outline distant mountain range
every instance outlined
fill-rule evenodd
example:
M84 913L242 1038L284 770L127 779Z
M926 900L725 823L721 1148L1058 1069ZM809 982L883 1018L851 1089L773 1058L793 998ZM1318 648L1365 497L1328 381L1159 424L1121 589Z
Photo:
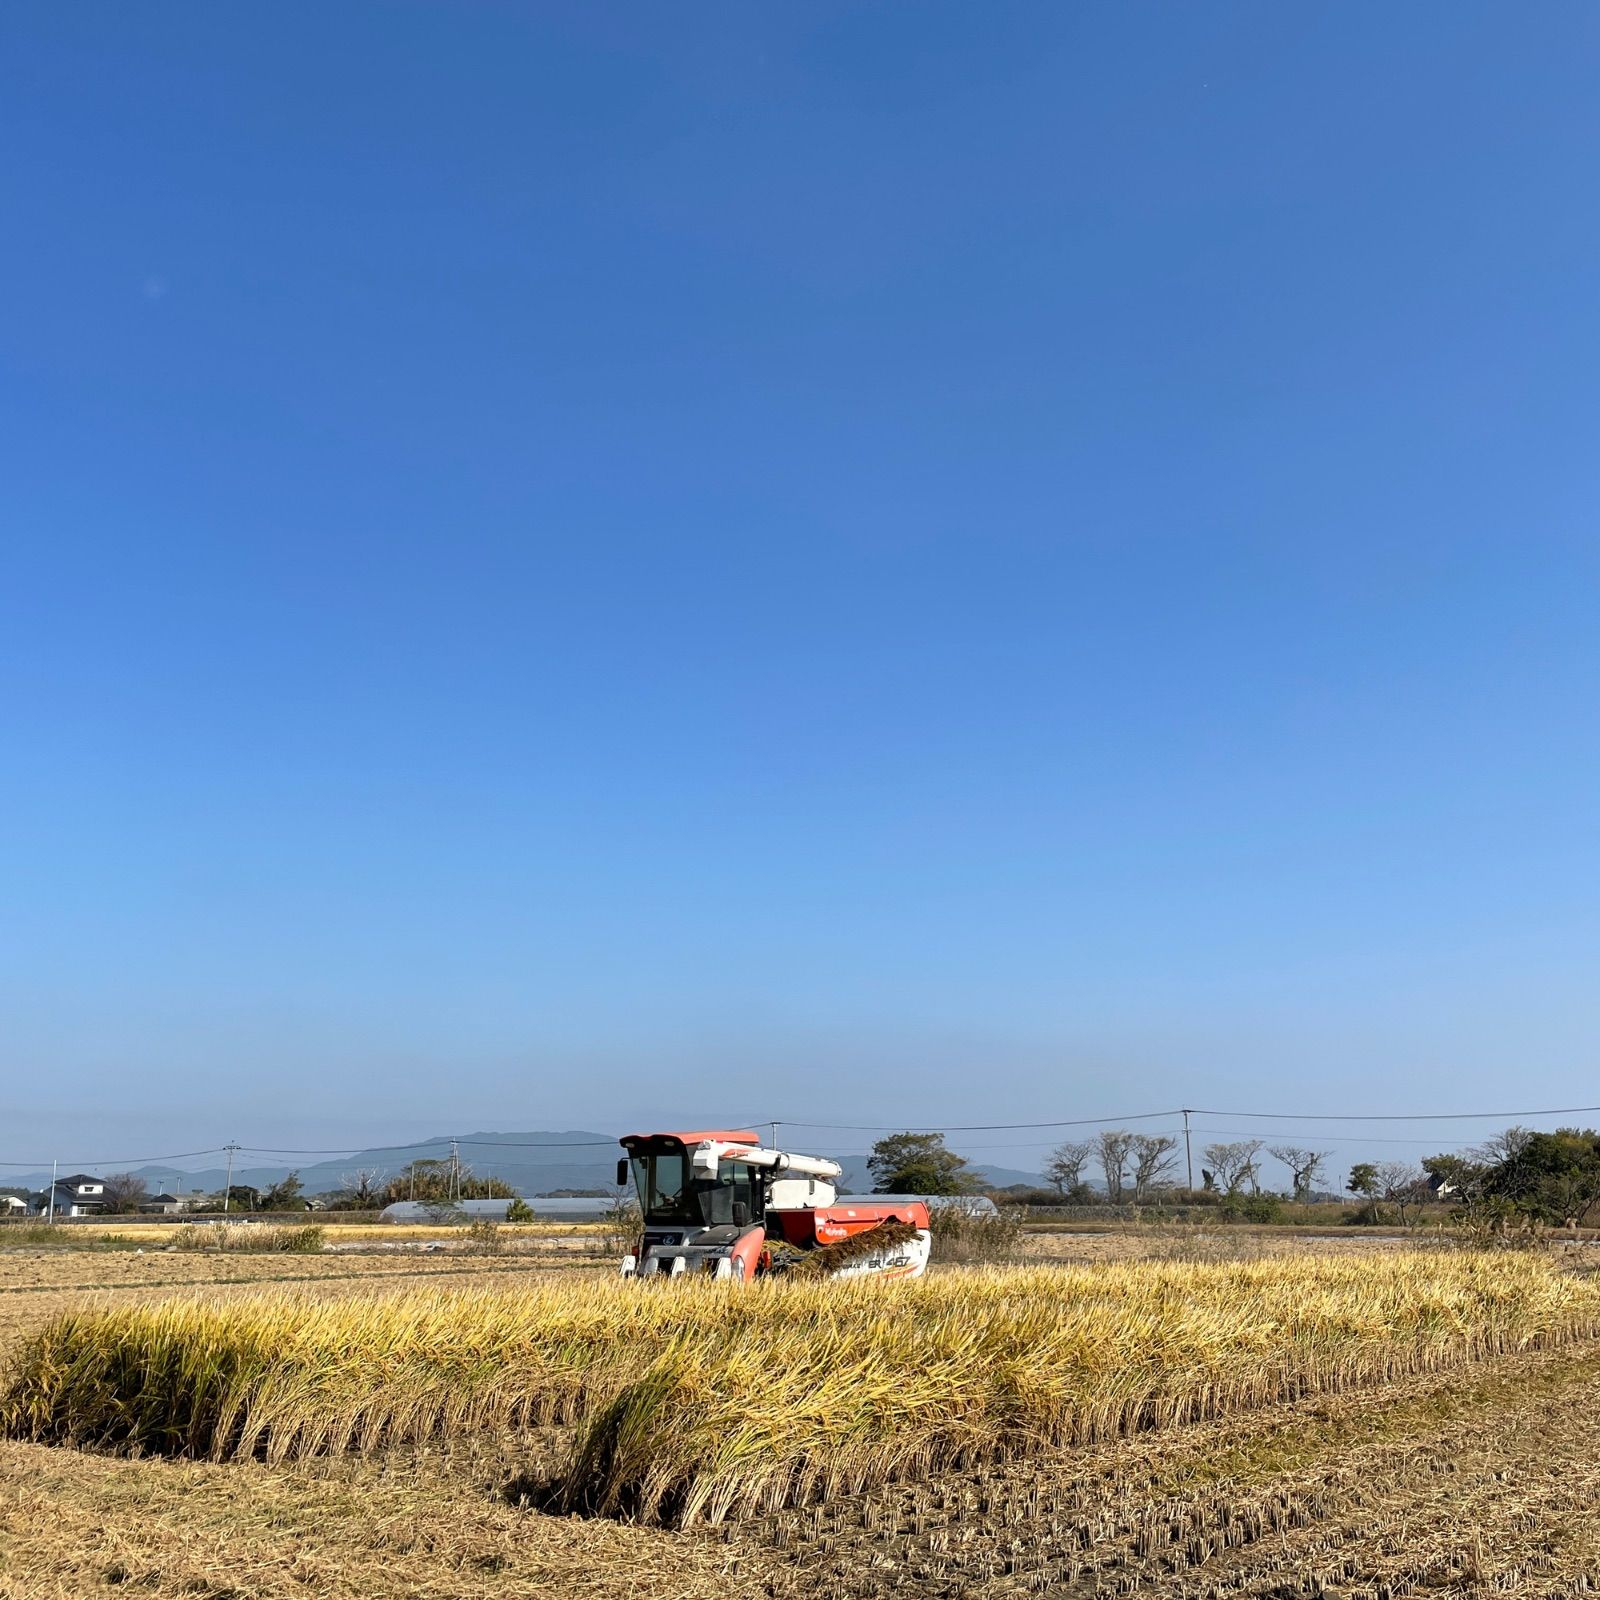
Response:
M479 1176L502 1178L520 1192L534 1195L554 1189L610 1187L614 1182L617 1157L622 1153L614 1137L587 1130L514 1132L472 1132L453 1137L463 1166ZM377 1173L381 1183L417 1160L449 1160L453 1136L437 1136L402 1146L374 1147L326 1160L266 1162L243 1153L233 1166L233 1183L265 1188L297 1170L306 1195L347 1188L357 1172ZM144 1178L152 1191L184 1192L221 1190L228 1176L225 1165L186 1171L167 1165L148 1164L127 1169ZM49 1171L10 1178L10 1184L38 1189L49 1183Z
M478 1132L453 1136L463 1165L478 1176L502 1179L524 1195L534 1196L560 1189L610 1188L614 1183L617 1158L622 1154L614 1136L587 1130ZM296 1170L307 1195L347 1188L357 1171L375 1172L388 1179L416 1160L447 1160L451 1154L452 1136L438 1136L403 1146L375 1147L346 1156L295 1165L266 1163L242 1157L233 1170L234 1184L266 1188ZM218 1191L226 1181L225 1166L183 1172L171 1166L145 1165L129 1169L146 1180L151 1192ZM864 1156L841 1157L845 1172L840 1181L841 1192L867 1193L872 1187ZM1040 1175L998 1167L977 1168L990 1186L1003 1187L1016 1183L1043 1184ZM49 1171L6 1178L7 1186L39 1190L49 1184Z

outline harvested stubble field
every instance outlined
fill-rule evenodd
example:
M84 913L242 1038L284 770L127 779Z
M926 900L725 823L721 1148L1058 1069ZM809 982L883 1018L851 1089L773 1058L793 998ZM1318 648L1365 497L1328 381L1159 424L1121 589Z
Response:
M710 1284L654 1291L597 1280L484 1278L482 1287L306 1299L302 1290L73 1314L21 1349L5 1405L12 1434L52 1442L0 1445L0 1595L78 1594L138 1583L141 1592L227 1595L802 1594L1401 1593L1416 1584L1435 1592L1569 1592L1600 1558L1584 1508L1600 1473L1600 1284L1534 1256L1421 1252L1370 1257L952 1273L913 1286L776 1284L743 1294ZM119 1459L58 1448L63 1442L168 1453L168 1459ZM646 1526L545 1514L564 1504L647 1519ZM42 1494L71 1513L37 1523Z
M267 1286L285 1286L310 1295L336 1297L369 1288L443 1283L514 1282L549 1275L560 1263L549 1258L410 1254L297 1256L160 1253L155 1254L50 1252L33 1255L0 1255L0 1356L6 1341L33 1332L59 1314L176 1297L212 1296L230 1298Z
M0 1222L0 1259L13 1252L32 1254L42 1251L97 1253L106 1250L160 1252L174 1245L175 1236L219 1225L244 1228L293 1226L289 1223L231 1222L220 1216L197 1216L183 1220L105 1221L58 1223L52 1226ZM307 1219L320 1228L328 1250L457 1249L464 1247L463 1224L316 1223L314 1217ZM496 1224L505 1248L513 1253L594 1253L603 1251L607 1228L600 1223Z

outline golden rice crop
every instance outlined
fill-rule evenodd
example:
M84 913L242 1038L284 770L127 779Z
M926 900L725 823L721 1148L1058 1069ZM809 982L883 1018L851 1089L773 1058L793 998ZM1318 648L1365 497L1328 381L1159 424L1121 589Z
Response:
M426 1292L321 1302L278 1292L230 1302L183 1302L67 1314L26 1345L0 1400L0 1426L18 1437L199 1455L283 1457L439 1441L550 1422L578 1422L561 1489L571 1507L683 1522L790 1504L960 1464L1026 1453L1458 1365L1486 1355L1600 1334L1600 1284L1564 1275L1540 1257L1423 1252L1366 1259L1302 1257L1229 1264L1136 1263L1101 1269L1014 1268L934 1276L914 1283L777 1281L748 1290L714 1282L540 1284L525 1290Z
M1416 1253L1362 1261L1308 1257L1250 1264L1010 1270L924 1280L899 1294L871 1282L828 1286L810 1318L765 1317L734 1333L700 1323L685 1329L641 1378L588 1420L566 1479L568 1502L591 1509L687 1522L862 1490L886 1480L1154 1427L1455 1366L1479 1357L1600 1334L1600 1287L1558 1273L1545 1260Z
M257 1454L274 1459L448 1439L474 1430L567 1422L576 1419L591 1382L620 1385L642 1369L683 1316L685 1302L649 1293L622 1293L609 1281L580 1287L550 1281L512 1290L414 1291L321 1299L298 1292L270 1291L228 1300L175 1299L138 1306L66 1312L21 1348L0 1402L0 1429L14 1437L210 1458Z

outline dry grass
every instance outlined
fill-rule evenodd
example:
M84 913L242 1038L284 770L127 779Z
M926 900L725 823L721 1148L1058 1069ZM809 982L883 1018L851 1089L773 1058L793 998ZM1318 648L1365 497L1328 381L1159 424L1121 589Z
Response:
M201 1253L37 1256L30 1263L20 1258L0 1259L0 1373L4 1370L7 1351L63 1313L78 1313L177 1298L234 1299L277 1287L310 1297L332 1299L377 1291L493 1285L508 1291L549 1278L582 1278L596 1269L545 1259L439 1253L419 1257L404 1253L369 1256L334 1254L312 1256ZM20 1268L35 1267L34 1282Z
M527 1257L511 1254L496 1263L465 1253L374 1253L328 1252L318 1256L300 1257L271 1254L158 1251L84 1255L53 1252L31 1256L0 1257L0 1333L4 1332L3 1307L47 1291L73 1289L85 1291L161 1290L192 1286L199 1291L212 1284L320 1281L380 1284L439 1276L475 1276L488 1272L540 1276L547 1271L565 1273L569 1262L563 1257Z
M319 1254L325 1247L325 1229L314 1224L303 1225L231 1224L217 1222L185 1225L175 1229L168 1240L177 1251L205 1251L271 1254Z
M640 1600L767 1600L771 1590L756 1579L760 1558L731 1555L726 1546L658 1530L533 1514L484 1489L479 1479L420 1466L400 1473L359 1462L337 1473L109 1457L0 1442L0 1600L313 1600Z
M213 1225L240 1226L242 1221L236 1212L231 1219L220 1215L198 1214L190 1218L137 1219L112 1217L101 1221L62 1221L52 1224L0 1221L0 1255L19 1250L91 1250L134 1248L157 1251L167 1248L176 1232L189 1227ZM391 1247L400 1244L447 1244L460 1237L461 1223L324 1222L313 1213L307 1217L322 1229L331 1248ZM553 1245L578 1241L600 1253L607 1224L599 1222L537 1221L529 1224L500 1224L507 1238L517 1244ZM281 1222L246 1224L250 1226L295 1226Z
M942 1265L967 1264L995 1265L1015 1262L1023 1258L1024 1226L1021 1215L1014 1210L1004 1209L993 1215L972 1215L957 1206L934 1209L931 1218L932 1258Z
M846 1494L943 1471L1459 1366L1476 1358L1600 1334L1600 1286L1557 1271L1540 1258L1413 1252L1358 1261L1304 1257L1244 1264L1149 1264L1096 1270L1012 1269L943 1275L912 1284L780 1282L752 1291L701 1282L666 1286L530 1281L528 1289L315 1301L296 1295L253 1296L226 1304L176 1303L63 1316L22 1350L0 1417L14 1437L207 1457L289 1458L426 1445L576 1420L583 1424L560 1485L568 1505L686 1523Z

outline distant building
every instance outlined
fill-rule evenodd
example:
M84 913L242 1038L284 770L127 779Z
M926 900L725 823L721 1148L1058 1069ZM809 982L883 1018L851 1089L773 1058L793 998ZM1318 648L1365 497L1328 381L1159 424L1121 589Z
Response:
M38 1212L46 1214L53 1212L56 1216L77 1217L98 1214L106 1209L105 1186L103 1180L88 1174L76 1174L57 1179L52 1190L48 1188L42 1192L35 1202Z
M188 1202L177 1196L164 1192L146 1197L139 1203L139 1211L144 1214L177 1214L188 1210Z
M96 1216L106 1209L106 1180L92 1177L90 1173L73 1173L69 1178L58 1178L54 1187L56 1202L52 1207L50 1201L51 1190L47 1187L34 1196L34 1208L42 1214L52 1210L59 1216Z
M28 1201L15 1194L0 1194L0 1214L19 1214L25 1212L28 1208Z

